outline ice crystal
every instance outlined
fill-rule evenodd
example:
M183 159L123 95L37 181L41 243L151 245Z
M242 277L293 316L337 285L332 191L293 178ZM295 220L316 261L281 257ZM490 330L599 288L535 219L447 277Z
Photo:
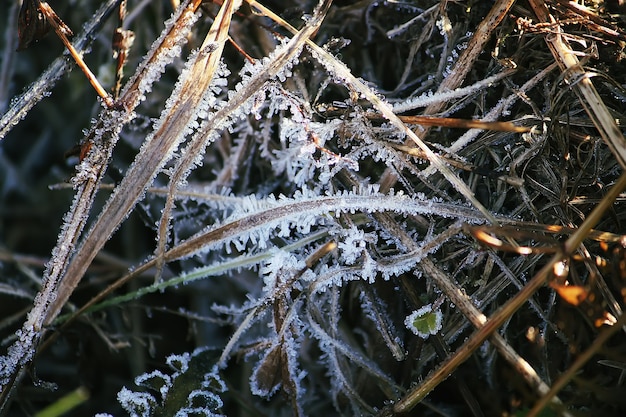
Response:
M152 409L157 405L157 401L150 393L134 392L125 387L118 393L117 397L118 401L127 412L129 413L130 417L150 417L152 414Z
M165 23L165 28L158 39L154 41L149 53L145 60L143 65L136 71L135 76L130 79L122 93L123 96L130 87L132 89L137 80L137 89L140 97L140 101L150 92L154 83L159 80L167 65L180 56L182 45L187 41L190 28L199 16L188 9L189 2L186 2L179 7ZM169 47L164 48L160 47L163 43L164 39L169 36L175 24L178 23L181 29L174 32L176 36L169 43Z
M147 388L160 394L161 398L157 399L149 392L135 392L125 387L118 393L118 401L131 417L149 417L157 415L169 415L181 417L188 416L221 416L219 409L224 405L219 395L227 389L220 377L211 352L205 349L198 349L191 354L175 355L168 357L167 362L177 370L171 376L158 371L147 373L136 378L135 383L139 386Z
M505 73L499 73L486 78L472 85L466 87L462 87L452 91L441 92L437 93L428 92L418 97L415 97L399 103L394 104L393 108L395 113L401 113L423 107L426 107L434 103L446 102L459 99L491 86L495 83L503 79L507 74Z

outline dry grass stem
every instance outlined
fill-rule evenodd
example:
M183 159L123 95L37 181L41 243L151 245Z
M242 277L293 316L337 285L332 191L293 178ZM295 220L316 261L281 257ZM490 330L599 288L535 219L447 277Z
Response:
M592 82L592 74L585 70L579 61L577 54L566 39L562 28L550 14L543 1L530 0L531 5L540 22L551 24L551 32L546 37L546 41L563 73L565 82L572 87L579 97L581 103L603 139L612 151L622 167L626 170L626 141L623 134L617 125L615 117L611 114L598 93Z
M506 321L540 288L545 285L553 273L555 265L572 255L591 230L614 201L626 187L626 174L622 174L619 180L609 191L603 200L594 210L574 234L567 240L563 246L539 272L509 301L483 323L479 330L474 333L463 345L460 349L441 365L425 380L412 390L400 401L394 404L394 412L399 413L408 412L437 386L453 373L455 369L468 359L484 341L488 339Z
M624 307L626 300L626 147L623 130L626 77L621 69L626 58L626 10L615 2L528 1L456 2L441 0L332 2L229 0L212 1L82 0L80 9L73 2L29 0L0 6L20 18L5 30L0 77L0 285L0 339L7 352L0 354L0 415L37 415L62 408L69 395L85 392L69 415L337 415L392 416L409 415L621 415L626 409L622 388L626 374ZM66 75L75 60L85 74ZM85 28L76 38L70 28Z

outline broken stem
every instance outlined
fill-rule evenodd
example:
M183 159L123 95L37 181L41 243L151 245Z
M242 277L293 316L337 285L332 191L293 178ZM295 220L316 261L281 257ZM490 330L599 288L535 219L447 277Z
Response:
M45 2L39 2L38 7L63 43L76 63L86 76L92 86L108 108L112 108L114 105L114 101L108 93L102 86L84 61L81 54L77 51L68 39L67 34L71 34L71 31L48 4Z

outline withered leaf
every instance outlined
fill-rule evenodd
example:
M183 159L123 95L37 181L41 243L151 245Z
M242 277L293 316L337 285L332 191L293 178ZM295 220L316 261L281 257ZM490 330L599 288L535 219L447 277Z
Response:
M256 384L260 392L267 396L271 395L278 387L282 381L281 369L282 365L282 359L283 353L279 345L273 348L272 348L262 360L252 377L256 380Z
M19 41L17 50L20 51L25 49L45 36L51 27L44 14L39 8L40 0L24 0L21 7L18 17L18 37Z

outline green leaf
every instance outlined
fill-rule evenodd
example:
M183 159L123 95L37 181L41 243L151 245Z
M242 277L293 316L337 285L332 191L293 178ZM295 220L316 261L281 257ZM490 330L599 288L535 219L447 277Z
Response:
M432 305L428 304L406 317L405 322L406 327L418 336L425 339L441 330L443 318L443 314L438 310L433 312Z

